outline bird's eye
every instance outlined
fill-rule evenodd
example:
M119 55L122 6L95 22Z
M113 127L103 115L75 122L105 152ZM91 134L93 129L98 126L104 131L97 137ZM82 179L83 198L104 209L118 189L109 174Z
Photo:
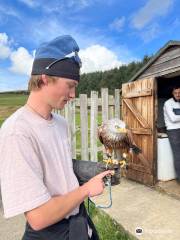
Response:
M115 125L115 128L118 129L120 127L117 125Z

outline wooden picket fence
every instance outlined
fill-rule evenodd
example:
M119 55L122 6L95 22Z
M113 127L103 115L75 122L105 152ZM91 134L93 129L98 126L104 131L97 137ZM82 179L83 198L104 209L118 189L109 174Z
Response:
M97 136L98 118L100 115L102 122L108 119L115 118L113 117L120 118L120 89L115 89L114 96L108 94L108 88L101 88L101 96L102 97L98 98L98 92L94 91L91 91L91 95L89 99L86 94L80 94L79 98L76 98L75 100L68 103L63 110L59 111L60 110L54 110L55 112L60 114L64 116L68 122L69 126L69 136L71 144L72 158L76 159L78 154L81 159L85 160L98 161L98 152L103 150L103 147L98 147L97 143L98 141ZM81 140L80 149L77 149L76 144L77 138L77 134L80 130L80 138ZM77 114L80 114L80 123L78 126L76 120ZM88 128L88 116L90 119L90 124ZM90 133L90 137L88 137L88 133Z

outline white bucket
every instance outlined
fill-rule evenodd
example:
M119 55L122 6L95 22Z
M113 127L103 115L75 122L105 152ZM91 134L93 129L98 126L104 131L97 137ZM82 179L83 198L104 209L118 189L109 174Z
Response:
M170 145L169 140L168 138L158 138L157 149L157 168L158 174L157 172L158 180L165 181L171 180L176 178L176 175L174 167L173 156L172 150Z

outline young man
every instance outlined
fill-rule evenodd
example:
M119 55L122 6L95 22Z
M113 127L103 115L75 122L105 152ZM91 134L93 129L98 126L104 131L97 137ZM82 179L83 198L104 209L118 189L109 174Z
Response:
M75 89L79 80L79 73L81 62L78 56L79 47L72 36L65 36L61 36L49 42L43 44L37 49L32 69L32 74L29 83L30 94L26 105L19 109L5 121L0 131L0 177L3 207L5 217L7 218L24 213L27 220L26 229L22 240L59 240L76 239L80 240L99 239L93 224L88 216L84 207L83 202L88 196L95 196L101 194L104 188L103 178L107 175L113 173L110 171L105 171L92 178L80 187L74 172L67 133L67 124L64 118L51 112L53 108L62 109L66 103L75 97Z
M168 137L169 139L173 154L174 159L174 163L177 179L177 180L180 184L180 86L174 86L173 89L172 93L173 97L166 101L164 105L164 118L167 130Z

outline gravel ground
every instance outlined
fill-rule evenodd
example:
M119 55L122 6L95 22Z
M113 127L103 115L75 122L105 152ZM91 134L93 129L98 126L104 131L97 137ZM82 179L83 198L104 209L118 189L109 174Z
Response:
M0 202L0 240L21 240L22 236L24 232L25 220L24 215L22 215L9 219L5 219L3 216L3 211L1 201Z

